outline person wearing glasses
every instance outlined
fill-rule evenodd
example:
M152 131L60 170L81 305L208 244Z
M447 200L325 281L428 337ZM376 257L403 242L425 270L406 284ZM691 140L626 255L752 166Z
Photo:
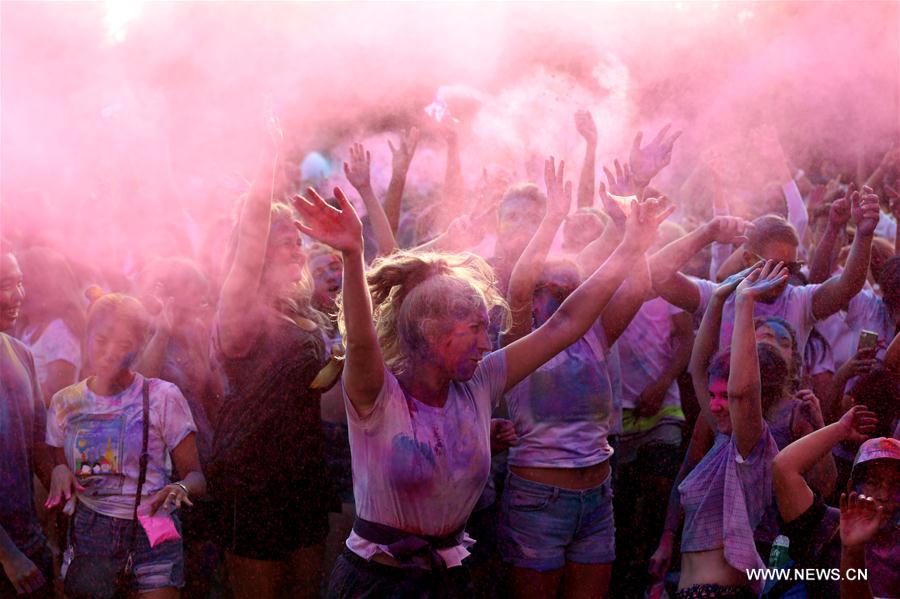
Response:
M800 240L793 226L780 216L768 214L755 219L752 223L733 217L718 217L666 246L649 259L654 290L671 304L698 315L704 312L717 285L711 281L690 278L678 271L690 258L712 242L727 243L742 243L742 258L746 268L761 259L782 262L791 273L799 271L798 250ZM844 271L819 285L791 286L786 280L770 289L755 304L754 317L778 316L786 320L796 331L800 348L804 348L816 322L837 312L859 293L865 283L878 213L878 196L865 190L862 194L854 191L851 198L851 211L857 230ZM734 301L732 297L724 307L720 345L724 347L730 343L734 318Z

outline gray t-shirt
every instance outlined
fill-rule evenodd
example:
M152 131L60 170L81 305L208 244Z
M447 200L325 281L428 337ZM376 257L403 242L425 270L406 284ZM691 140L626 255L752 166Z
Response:
M27 554L43 544L44 538L35 512L33 494L33 478L34 466L32 458L34 445L43 442L46 424L46 416L32 356L24 344L4 333L0 333L0 453L3 457L0 461L0 524L20 550Z

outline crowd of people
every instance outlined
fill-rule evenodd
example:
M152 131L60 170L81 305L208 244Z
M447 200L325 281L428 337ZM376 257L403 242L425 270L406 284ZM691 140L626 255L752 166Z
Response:
M799 168L770 134L770 180L744 202L729 201L716 158L698 159L693 179L709 190L713 205L700 208L688 185L664 195L654 182L670 161L680 133L664 127L648 144L638 132L626 160L603 156L604 183L596 180L598 129L588 111L573 118L586 150L576 186L569 180L570 165L548 156L542 182L516 181L500 168L473 181L461 170L461 145L452 125L440 128L448 156L441 197L428 201L405 187L421 134L413 127L391 144L392 172L383 199L374 191L370 150L354 143L343 166L345 187L327 187L314 173L301 182L285 167L286 141L277 121L270 119L254 180L237 204L234 228L200 255L158 255L131 274L95 268L64 247L44 247L8 225L0 253L0 482L0 596L99 598L453 597L584 598L900 597L900 239L895 228L900 212L900 151L891 148L872 172L843 170L826 156ZM823 575L764 579L759 572L810 570Z

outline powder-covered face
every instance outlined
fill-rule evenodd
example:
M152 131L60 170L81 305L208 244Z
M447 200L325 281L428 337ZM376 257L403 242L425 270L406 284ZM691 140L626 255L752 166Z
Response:
M500 209L499 218L498 240L501 245L509 251L517 255L522 252L539 226L543 216L543 212L534 201L524 196L514 196L504 201Z
M88 334L87 347L89 360L97 375L109 379L114 378L124 370L128 370L136 358L141 349L141 340L137 339L132 326L123 320L110 318L93 324Z
M483 307L467 318L455 321L451 329L432 343L432 352L437 363L452 381L465 381L471 379L482 357L492 349L489 336L489 322L487 308Z
M314 282L314 295L313 299L316 306L323 307L329 307L333 306L342 286L343 265L339 257L331 252L324 254L318 254L311 258L309 266Z
M548 320L564 301L577 287L579 283L574 273L562 270L542 274L541 280L535 288L533 295L533 315L536 327L541 325Z
M879 460L865 465L865 478L856 485L857 492L873 498L878 506L883 506L885 511L891 515L883 527L894 527L896 513L900 506L900 464L895 460Z
M0 255L0 331L6 331L13 327L19 315L19 311L25 298L25 292L22 273L14 256L10 253Z
M756 329L756 339L758 343L764 343L770 345L776 349L787 365L792 365L794 357L793 354L793 340L789 331L779 323L774 321L767 321L766 324L762 325Z
M729 411L728 398L728 383L727 379L715 378L709 380L710 409L716 422L716 427L718 431L724 434L731 434L732 428Z
M775 263L782 262L786 265L796 262L798 257L798 249L796 245L790 243L779 241L772 241L764 243L758 254L754 254L748 251L744 251L744 259L746 267L753 266L759 259L766 260L773 260ZM771 303L777 300L784 291L788 284L786 280L785 282L778 285L761 297L761 301L765 303Z
M272 288L280 288L294 283L300 280L306 259L302 246L302 239L299 231L290 223L277 222L273 226L269 237L265 267L265 285Z

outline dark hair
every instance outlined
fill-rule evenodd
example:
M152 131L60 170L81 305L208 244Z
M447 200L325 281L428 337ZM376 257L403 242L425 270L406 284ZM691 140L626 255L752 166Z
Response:
M878 366L867 374L860 376L848 394L853 398L855 403L864 405L878 416L876 428L872 435L874 437L892 437L894 424L899 412L897 399L900 395L900 388L896 375L882 366Z
M885 262L881 270L878 282L882 292L884 300L889 303L896 304L900 304L900 256L894 256Z
M505 204L516 198L523 198L531 202L535 205L535 209L543 213L547 204L547 200L546 196L535 184L529 183L519 183L508 188L503 197L500 204L501 213Z
M754 227L748 234L747 247L757 253L761 253L766 245L773 242L787 243L799 247L800 241L796 229L783 217L773 214L767 214L757 218L753 221Z
M711 362L708 371L708 378L711 379L728 380L730 373L730 365L731 355L730 351L723 351L715 356Z
M789 367L789 375L791 379L791 389L795 391L799 388L801 380L800 373L802 364L798 345L796 332L791 324L781 317L775 316L755 317L754 322L755 331L764 326L774 323L788 331L791 338L792 346L792 363ZM810 344L807 343L807 356L809 353ZM823 342L825 338L821 338Z
M761 405L764 412L773 404L782 398L786 391L789 377L788 365L777 350L768 343L757 343L757 352L759 364L761 387Z

